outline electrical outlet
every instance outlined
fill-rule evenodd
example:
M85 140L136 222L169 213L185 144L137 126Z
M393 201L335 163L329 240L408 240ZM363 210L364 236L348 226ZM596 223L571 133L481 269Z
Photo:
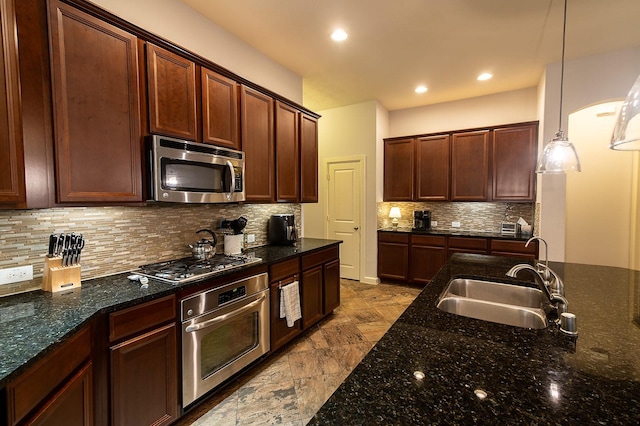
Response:
M433 227L437 227L438 223L437 221L431 221L432 228Z
M255 234L247 234L247 243L254 243L255 241Z
M455 221L451 223L451 225L453 228L457 228L461 227L461 223L457 221Z
M18 267L2 269L0 271L0 284L9 284L18 282L27 281L33 279L33 268L31 264L26 266Z

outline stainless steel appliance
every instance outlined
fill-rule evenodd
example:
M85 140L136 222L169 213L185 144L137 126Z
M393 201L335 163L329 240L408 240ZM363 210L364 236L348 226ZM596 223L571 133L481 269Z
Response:
M428 210L414 210L414 223L413 230L429 230L431 227L431 212Z
M191 296L181 301L182 345L183 406L187 406L268 352L270 348L268 275L263 273Z
M214 203L237 202L245 200L244 174L245 173L244 152L156 135L152 135L148 141L148 187L150 200L183 203Z
M272 215L269 220L268 225L268 240L271 245L293 245L297 240L297 232L295 224L295 216L292 214L279 214L277 215Z
M262 259L254 256L246 255L229 256L221 254L219 254L207 259L199 259L191 257L144 265L132 272L139 275L143 275L149 277L174 284L180 284L210 276L223 271L263 261Z

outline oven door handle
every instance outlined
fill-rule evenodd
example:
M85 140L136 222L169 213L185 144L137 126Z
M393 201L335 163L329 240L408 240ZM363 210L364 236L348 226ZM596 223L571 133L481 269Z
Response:
M263 293L258 299L250 303L243 307L231 312L200 323L187 326L185 329L186 332L193 332L204 328L210 326L214 324L228 319L238 315L246 311L251 309L262 302L266 297L266 293Z

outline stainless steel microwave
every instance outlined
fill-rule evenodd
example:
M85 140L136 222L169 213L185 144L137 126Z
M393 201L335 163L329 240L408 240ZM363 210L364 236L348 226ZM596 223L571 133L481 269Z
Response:
M245 174L244 152L157 135L153 135L147 140L149 200L180 203L227 203L244 201L245 197L244 172Z

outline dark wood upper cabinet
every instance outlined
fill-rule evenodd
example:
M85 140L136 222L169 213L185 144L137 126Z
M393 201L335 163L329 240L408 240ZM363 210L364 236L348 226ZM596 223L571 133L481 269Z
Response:
M415 195L414 200L419 201L445 201L449 199L450 181L450 135L440 135L436 136L415 138L415 156L416 160L415 179Z
M277 100L275 106L276 113L275 115L276 119L275 124L276 128L275 147L276 173L276 201L286 201L295 202L299 200L299 185L300 181L299 166L300 161L299 154L299 129L298 110L287 105Z
M196 64L187 59L149 43L147 47L147 81L149 122L150 132L161 134L194 141L198 139L198 119L196 99Z
M318 202L318 120L314 117L301 113L300 116L300 202Z
M14 0L0 0L0 204L7 204L12 207L26 201L25 188L24 151L22 133L22 127L19 82L19 71L18 64Z
M384 201L412 201L413 197L414 175L414 151L413 138L396 140L384 140Z
M201 68L202 98L202 111L203 133L202 142L227 147L240 151L241 145L239 134L239 86L237 82L205 68Z
M536 180L535 173L537 146L537 124L529 124L520 126L500 128L494 130L492 145L493 179L493 191L492 198L496 201L535 201L535 184Z
M489 153L491 132L487 130L470 132L456 133L452 134L451 165L452 186L450 201L489 201Z
M142 202L142 189L140 116L139 105L139 86L137 37L55 0L49 1L49 32L51 55L52 86L54 103L54 131L57 197L59 203L75 203Z
M242 146L245 153L245 172L246 202L271 202L275 200L274 145L274 134L273 130L274 120L273 98L242 85L241 90L241 114Z

